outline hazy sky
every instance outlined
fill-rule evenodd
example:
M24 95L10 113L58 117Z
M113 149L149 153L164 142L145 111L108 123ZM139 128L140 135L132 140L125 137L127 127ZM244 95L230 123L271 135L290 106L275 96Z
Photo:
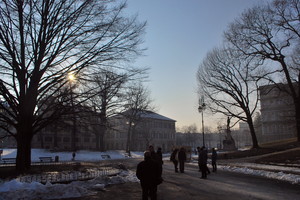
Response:
M223 39L222 35L228 24L238 17L240 13L262 1L263 0L127 0L128 5L127 10L130 14L137 13L140 21L147 21L146 33L144 47L148 48L144 57L139 58L135 64L139 66L151 68L147 85L150 91L158 112L160 114L173 119L177 121L176 126L181 127L196 124L197 128L201 129L201 116L198 112L198 99L196 74L198 67L208 51L221 44ZM212 127L217 125L221 118L204 112L204 123Z

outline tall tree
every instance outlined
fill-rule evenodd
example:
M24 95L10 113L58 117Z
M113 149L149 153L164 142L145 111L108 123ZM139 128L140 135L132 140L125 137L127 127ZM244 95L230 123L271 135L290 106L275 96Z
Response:
M144 80L147 76L147 72L148 68L132 68L125 71L118 71L110 67L106 67L97 73L93 75L91 83L87 85L84 89L88 95L88 100L84 103L89 107L91 107L94 112L90 113L100 120L94 124L90 124L96 137L96 149L103 151L105 150L104 137L106 133L107 129L112 128L108 121L109 118L123 110L125 93L126 93L126 85L133 81Z
M138 23L136 18L123 17L122 13L126 3L118 4L113 1L95 0L86 1L78 0L14 0L0 1L0 72L1 76L0 83L0 99L6 102L8 106L0 105L4 112L0 112L0 119L7 124L9 128L2 127L17 140L17 149L16 170L21 171L29 169L31 162L31 139L41 128L45 127L58 112L53 112L53 104L49 103L50 97L56 96L57 91L67 83L67 75L72 72L75 76L81 73L92 73L101 66L118 64L122 61L128 61L143 52L139 47L142 42L141 37L144 32L145 23Z
M119 74L114 72L110 70L105 70L100 73L94 76L94 84L91 86L95 88L91 91L92 98L90 98L88 102L93 109L94 113L99 119L99 124L94 124L93 127L95 127L94 131L96 138L96 149L101 150L99 151L104 151L104 136L108 127L109 127L108 122L108 118L113 115L117 113L120 109L122 99L120 98L122 95L121 93L128 78L126 74Z
M289 89L287 91L292 98L295 106L295 117L298 141L300 141L300 87L299 83L300 75L299 54L300 30L300 21L299 17L300 11L299 9L300 5L300 0L275 0L268 5L263 5L254 7L244 12L236 21L231 24L225 34L226 39L246 56L251 57L255 57L263 62L268 61L272 61L273 63L271 71L275 74L285 77L284 81L287 85ZM276 83L273 78L271 81Z
M152 100L150 97L150 93L148 89L140 82L135 84L128 87L125 98L125 103L124 107L126 110L123 114L126 119L127 119L128 127L127 141L126 150L129 154L131 149L132 138L134 138L134 127L140 122L141 122L143 115L144 115L149 111L155 110L152 104ZM146 141L149 140L150 134L147 134L143 137L145 137Z
M252 59L244 59L237 54L233 49L225 48L223 49L215 49L208 53L206 57L200 66L197 74L197 78L199 86L199 90L209 102L208 106L214 113L221 113L231 118L235 118L247 122L249 127L252 138L253 148L259 148L255 132L253 122L253 116L258 105L258 96L257 92L258 82L254 79L252 77L257 69L257 65L255 68L252 64Z

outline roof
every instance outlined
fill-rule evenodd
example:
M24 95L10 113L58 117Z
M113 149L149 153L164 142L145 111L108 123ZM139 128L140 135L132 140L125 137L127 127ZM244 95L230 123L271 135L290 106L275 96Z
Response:
M154 119L168 121L176 122L177 121L172 119L159 114L152 111L145 110L143 111L139 111L140 113L140 117L143 118ZM122 112L124 113L120 115L126 115L126 113L130 113L130 110L126 110L128 111Z
M151 111L146 111L142 113L141 116L143 118L160 119L158 120L172 121L176 122L177 121L170 118L164 116Z

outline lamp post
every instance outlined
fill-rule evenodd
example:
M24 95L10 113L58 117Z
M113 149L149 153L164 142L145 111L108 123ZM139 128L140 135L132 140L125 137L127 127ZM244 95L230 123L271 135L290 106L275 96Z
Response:
M201 112L202 120L202 138L203 146L205 146L204 131L204 122L203 111L205 110L206 106L204 102L204 100L203 95L199 101L199 105L198 110L200 114Z
M131 144L132 140L131 142L132 136L132 127L135 125L133 121L132 123L131 119L130 122L126 122L126 123L128 126L128 130L127 141L127 145L126 150L128 154L129 157L131 157Z

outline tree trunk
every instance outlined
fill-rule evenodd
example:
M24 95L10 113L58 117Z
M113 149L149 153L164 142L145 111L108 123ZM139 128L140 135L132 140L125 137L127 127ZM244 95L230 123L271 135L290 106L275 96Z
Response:
M100 134L98 133L95 134L96 140L96 150L100 150Z
M17 136L17 149L16 164L16 168L17 172L21 173L26 171L30 169L31 165L31 135L32 133L30 131L22 130L22 133L19 129L18 131Z
M299 103L300 104L299 100L295 102L295 109L296 125L297 137L297 141L300 142L300 107Z
M128 129L127 137L126 152L126 153L130 153L130 148L131 144L130 146L131 140L131 124L130 126L131 122L130 122Z
M252 140L252 148L259 148L259 147L255 131L253 123L252 118L249 119L248 117L249 121L248 119L248 125L249 127Z
M96 133L96 149L103 152L104 150L105 152L105 146L104 148L105 144L104 139L104 135L106 131L106 126L104 125L100 125L100 128L96 130L100 131Z
M100 151L103 151L101 152L105 151L105 146L104 148L105 143L104 140L104 136L106 132L106 126L104 126L106 125L102 126L100 130L101 130L100 135L99 133L100 139L99 137L100 145L99 143L100 147Z

